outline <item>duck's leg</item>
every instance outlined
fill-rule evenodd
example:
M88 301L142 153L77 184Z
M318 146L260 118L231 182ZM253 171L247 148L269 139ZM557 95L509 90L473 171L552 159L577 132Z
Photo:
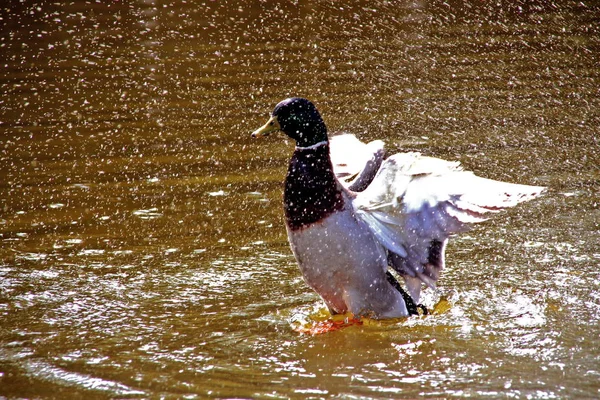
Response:
M396 279L391 273L390 271L386 271L386 276L389 283L397 290L401 293L405 302L408 311L410 315L425 315L429 314L427 308L422 304L415 304L412 298L402 287ZM421 310L421 312L418 311Z

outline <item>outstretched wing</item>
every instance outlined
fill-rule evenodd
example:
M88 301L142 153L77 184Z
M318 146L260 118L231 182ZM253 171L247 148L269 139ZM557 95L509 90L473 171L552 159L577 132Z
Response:
M418 153L400 153L392 156L385 161L367 189L357 195L354 204L357 214L370 228L379 241L388 251L390 264L405 280L412 297L418 302L422 282L433 288L444 265L444 251L449 236L467 230L470 224L485 221L490 213L495 213L541 195L544 188L503 182L482 178L462 169L459 163L423 156Z
M339 181L348 189L357 192L364 190L370 184L380 167L384 157L384 144L381 140L377 140L367 143L363 143L352 134L340 134L330 138L330 155L333 166L334 172Z

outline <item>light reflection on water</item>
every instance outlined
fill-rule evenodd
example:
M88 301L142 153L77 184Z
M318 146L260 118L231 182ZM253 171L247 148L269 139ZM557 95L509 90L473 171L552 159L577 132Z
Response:
M67 386L79 382L82 387L122 395L137 394L158 370L171 375L171 381L162 383L173 390L203 391L200 381L219 387L221 395L232 395L248 386L263 385L281 394L310 394L357 393L368 396L405 392L414 385L432 395L506 393L512 397L520 397L522 389L508 390L514 385L527 387L535 382L512 376L513 364L521 359L535 360L547 371L563 372L572 350L565 346L565 323L560 324L560 330L548 329L556 320L557 309L570 306L568 297L553 298L554 306L546 299L552 295L499 282L487 292L467 284L450 295L451 309L441 314L390 323L376 322L319 337L299 336L292 331L290 324L294 313L306 312L306 306L315 304L315 296L306 293L288 253L269 252L257 257L214 260L200 268L152 268L144 272L135 267L117 267L98 263L64 266L60 269L29 271L19 276L4 276L3 282L38 285L46 290L12 296L14 307L30 310L31 318L37 320L37 332L23 331L21 341L11 345L21 348L20 355L7 358L15 360L35 353L35 348L55 348L51 362L26 362L22 368L42 380L51 380ZM132 362L136 364L139 372L132 381L119 372ZM82 287L64 289L64 281L76 271L80 276L76 283ZM60 331L67 328L79 334L69 339ZM430 290L423 301L429 303L436 299ZM91 375L98 368L105 371L100 377ZM116 358L109 349L118 349L120 356ZM258 293L251 288L256 284L263 287ZM191 373L196 383L186 381ZM325 376L331 384L323 387ZM232 381L232 372L241 378ZM287 390L275 385L284 382ZM253 301L248 301L248 293L253 293ZM46 331L59 333L47 336Z
M323 0L315 3L283 4L214 2L206 5L136 4L21 5L2 14L1 43L5 75L0 81L3 94L0 116L0 397L126 397L428 397L595 398L600 392L600 270L599 151L596 133L600 125L598 4L593 3L507 3L503 7L477 2L369 2L341 5ZM294 323L323 306L301 279L286 242L281 209L281 185L292 144L277 136L258 142L247 137L279 100L292 94L314 98L332 130L348 130L367 140L383 137L392 150L411 150L459 161L482 176L551 187L545 198L508 213L452 241L439 292L425 291L424 301L430 308L445 297L448 309L434 315L391 322L370 322L315 337L294 332Z

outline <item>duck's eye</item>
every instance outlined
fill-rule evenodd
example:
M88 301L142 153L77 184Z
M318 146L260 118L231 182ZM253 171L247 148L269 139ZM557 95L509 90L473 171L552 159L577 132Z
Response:
M270 121L269 125L272 126L274 125L274 121Z

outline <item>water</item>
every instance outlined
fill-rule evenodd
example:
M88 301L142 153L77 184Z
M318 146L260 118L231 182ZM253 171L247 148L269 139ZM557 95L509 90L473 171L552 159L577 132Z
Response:
M479 2L305 2L176 4L142 1L135 3L10 4L0 11L1 110L0 115L0 395L9 397L170 398L434 397L595 398L600 396L600 149L597 136L600 123L600 8L598 2L513 2L497 6ZM348 130L367 140L383 138L391 150L413 150L462 163L482 176L550 187L546 197L513 210L451 241L440 287L449 309L433 316L381 323L372 322L317 336L298 334L292 327L322 304L301 280L286 240L281 207L282 182L293 144L279 136L256 142L248 134L263 123L278 100L295 94L316 102L331 131ZM431 307L442 295L426 290L424 301Z

